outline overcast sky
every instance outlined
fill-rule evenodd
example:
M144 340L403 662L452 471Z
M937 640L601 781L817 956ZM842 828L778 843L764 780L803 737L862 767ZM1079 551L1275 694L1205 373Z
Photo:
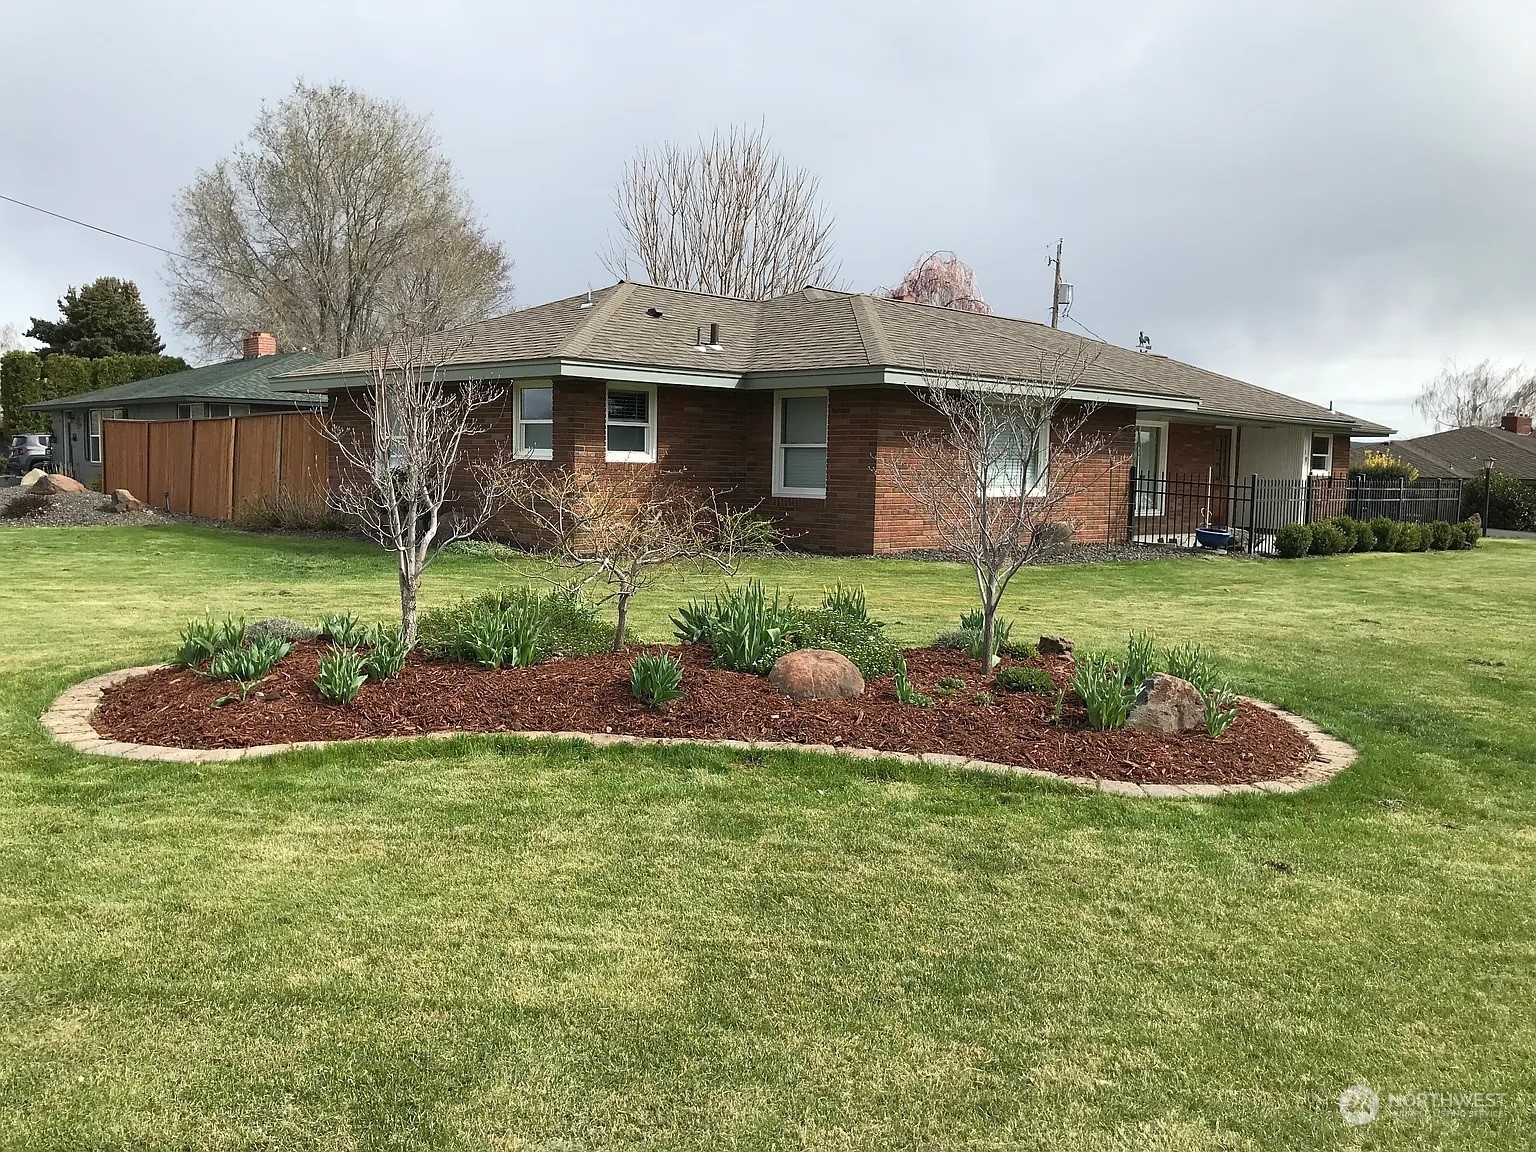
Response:
M921 250L950 247L976 268L983 293L1001 314L1044 319L1051 289L1045 246L1063 235L1077 319L1111 342L1131 346L1145 329L1158 351L1418 433L1411 398L1445 358L1536 360L1536 11L1528 4L1379 0L1008 3L575 3L271 0L259 5L161 0L0 0L8 48L0 75L0 192L167 246L175 192L242 140L264 100L280 99L296 79L345 81L429 115L490 230L515 260L519 304L529 305L609 281L596 255L612 223L611 188L636 144L762 121L787 157L819 174L847 284L866 290L893 283ZM158 254L0 203L0 324L50 316L63 289L107 273L137 280L172 352L190 350L169 309Z

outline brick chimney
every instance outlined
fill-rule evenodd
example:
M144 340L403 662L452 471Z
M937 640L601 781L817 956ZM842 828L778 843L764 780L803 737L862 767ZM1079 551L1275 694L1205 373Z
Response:
M1502 417L1500 427L1504 430L1519 435L1528 436L1532 435L1532 416L1511 412Z
M243 341L243 358L248 359L278 354L277 343L274 335L266 331L257 331L246 334Z

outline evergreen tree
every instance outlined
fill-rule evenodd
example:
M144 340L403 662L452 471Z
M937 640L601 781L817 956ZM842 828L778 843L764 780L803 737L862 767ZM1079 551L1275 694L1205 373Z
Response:
M164 345L134 283L113 277L101 277L77 290L72 285L58 302L61 318L54 322L34 317L26 336L43 342L42 357L60 353L93 359L118 354L157 354L163 351Z

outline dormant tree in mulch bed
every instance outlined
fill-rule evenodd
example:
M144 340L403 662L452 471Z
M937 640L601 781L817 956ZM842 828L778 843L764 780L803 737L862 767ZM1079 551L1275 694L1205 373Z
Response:
M1070 513L1071 503L1115 465L1104 437L1089 432L1089 420L1097 406L1071 397L1095 359L1086 348L1072 355L1042 356L1033 374L1004 381L946 369L928 370L913 394L938 417L937 426L906 434L904 446L884 464L893 487L910 501L937 533L942 549L972 566L981 602L983 650L994 663L996 616L1008 584L1022 567L1051 557L1067 545L1077 526Z
M215 708L228 685L187 669L164 669L107 690L93 722L98 731L112 739L166 746L224 748L281 742L417 735L437 731L579 731L673 738L762 740L961 755L1077 776L1151 783L1237 783L1286 777L1312 757L1312 748L1297 730L1273 715L1245 704L1233 726L1217 740L1201 733L1182 735L1090 730L1080 703L1067 691L1058 719L1054 693L1007 693L982 676L976 662L957 650L918 648L905 653L912 682L936 699L929 709L901 704L889 676L871 680L864 696L851 701L794 701L780 694L763 677L713 668L708 648L669 648L684 664L684 697L661 712L650 711L630 694L628 681L634 650L557 660L533 668L492 670L464 664L430 663L413 653L399 677L366 683L352 707L328 705L314 687L322 645L301 643L245 701ZM1066 658L1035 657L1026 663L1046 669L1059 689L1066 689L1073 667ZM946 694L937 682L949 675L967 684ZM988 689L997 703L984 705L975 694ZM1003 656L1002 667L1020 663Z

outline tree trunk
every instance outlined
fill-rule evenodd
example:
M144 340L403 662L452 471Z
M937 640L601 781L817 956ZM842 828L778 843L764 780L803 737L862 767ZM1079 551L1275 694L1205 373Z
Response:
M990 673L997 663L995 636L995 617L997 605L994 599L989 595L984 597L983 606L982 650L982 668L985 673Z
M617 596L617 618L614 647L614 651L621 651L625 646L627 627L627 613L628 603L631 593L621 591Z
M407 649L412 648L416 644L418 616L417 601L420 573L406 557L402 556L399 568L399 587L401 607L401 621L402 633Z

